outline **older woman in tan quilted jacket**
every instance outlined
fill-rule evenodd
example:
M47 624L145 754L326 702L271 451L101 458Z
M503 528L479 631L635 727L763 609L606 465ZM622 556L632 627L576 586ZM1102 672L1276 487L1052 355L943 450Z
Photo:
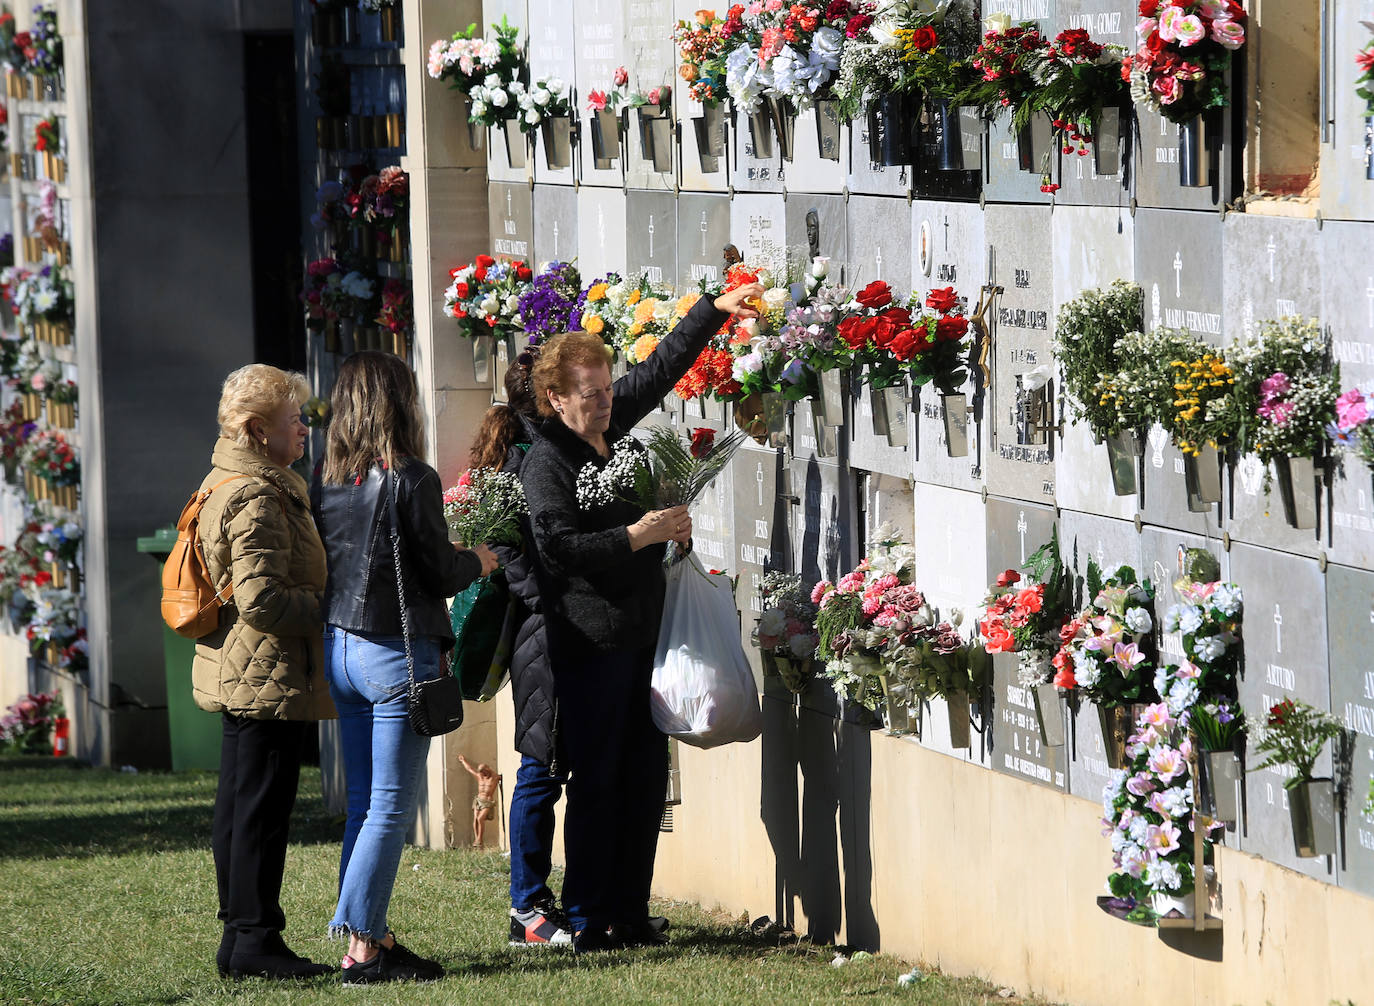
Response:
M222 714L222 751L212 839L223 933L216 962L221 975L296 978L328 973L335 970L294 955L281 937L286 922L279 901L291 813L296 797L303 740L312 722L335 715L323 673L321 600L326 581L326 554L312 519L307 483L288 467L302 456L307 433L300 410L310 391L302 376L257 363L232 372L224 383L218 413L220 433L202 489L214 489L200 513L200 536L210 573L220 593L232 581L233 599L221 609L219 628L197 641L193 672L194 698L201 708Z

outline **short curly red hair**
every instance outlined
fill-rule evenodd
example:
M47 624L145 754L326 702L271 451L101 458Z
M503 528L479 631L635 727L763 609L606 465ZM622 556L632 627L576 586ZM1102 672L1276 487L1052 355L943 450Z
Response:
M584 332L569 332L556 335L541 347L540 356L532 371L536 407L541 416L549 417L555 414L547 393L551 390L560 395L568 394L571 387L571 369L576 366L594 367L609 366L610 357L608 348L599 336Z

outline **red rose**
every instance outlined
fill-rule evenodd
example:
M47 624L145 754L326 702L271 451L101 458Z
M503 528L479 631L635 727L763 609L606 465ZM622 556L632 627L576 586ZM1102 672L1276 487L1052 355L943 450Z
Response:
M958 306L959 300L953 287L932 289L926 298L925 305L942 314L948 313Z
M852 39L857 37L865 31L871 24L873 20L872 16L868 15L856 15L848 20L845 30L845 34L847 38Z
M898 307L892 307L877 316L881 320L895 325L899 328L911 327L912 323L910 313L906 308Z
M522 263L517 263L515 269L517 279L524 281L530 280L532 276L532 272L530 268Z
M485 267L479 267L474 270L473 278L478 282L485 282L487 271Z
M455 292L458 298L465 299L470 295L470 286L465 282L456 283Z
M935 30L929 26L924 26L913 30L910 43L912 48L922 52L929 52L935 49L939 43L939 39Z
M837 327L838 333L851 350L860 350L866 345L875 325L873 319L858 317L850 317L841 321Z
M936 326L936 340L941 342L948 341L956 341L963 338L968 328L968 320L961 316L951 315L938 319Z
M892 295L890 287L884 281L873 281L857 294L856 299L863 306L874 310L882 308L891 303Z
M485 269L496 263L495 259L489 255L479 254L474 261L474 265L481 269Z
M709 428L694 428L691 433L690 453L697 459L702 459L709 453L713 445L715 431Z
M1007 569L996 578L996 586L1001 587L1006 587L1011 585L1020 581L1021 577L1017 572L1011 569Z
M1159 0L1141 0L1138 10L1140 15L1143 17L1153 18L1157 15Z

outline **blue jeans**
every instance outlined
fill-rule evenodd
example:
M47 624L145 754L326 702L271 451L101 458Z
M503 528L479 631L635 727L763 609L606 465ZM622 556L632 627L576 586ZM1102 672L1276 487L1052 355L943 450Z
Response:
M430 741L411 730L407 716L408 675L402 637L365 636L327 625L325 639L325 663L331 693L339 714L347 794L347 819L340 868L339 901L329 930L382 939L388 930L387 911L406 836L415 814L421 774ZM440 648L437 640L425 637L411 640L417 681L436 678L440 671Z
M554 899L547 882L551 867L551 853L555 827L555 807L567 780L566 772L551 776L548 764L523 754L509 808L510 874L510 894L512 907L520 911L527 911L535 905Z

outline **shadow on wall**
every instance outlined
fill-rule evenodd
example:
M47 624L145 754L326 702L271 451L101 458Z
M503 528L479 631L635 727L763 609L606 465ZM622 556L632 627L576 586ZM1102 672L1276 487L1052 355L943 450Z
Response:
M841 718L837 700L826 683L814 683L798 698L771 678L763 702L761 816L775 855L775 919L795 929L797 903L807 922L807 935L818 943L836 943L843 931L847 945L868 950L880 949L880 932L872 906L872 865L870 849L871 769L871 729L866 711L859 709Z

